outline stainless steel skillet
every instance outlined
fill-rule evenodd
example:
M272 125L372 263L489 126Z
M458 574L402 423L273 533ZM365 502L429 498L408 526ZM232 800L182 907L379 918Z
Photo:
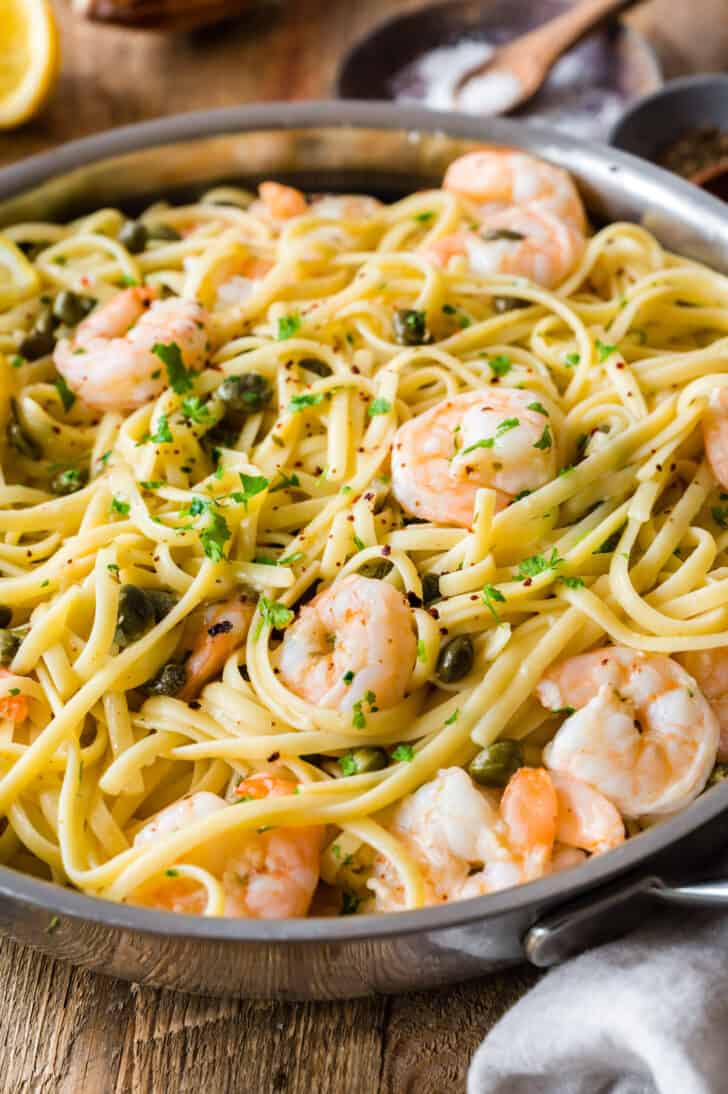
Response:
M399 915L266 922L179 917L90 898L0 867L0 933L77 964L136 981L189 991L280 999L322 999L418 989L470 977L525 958L544 966L644 921L662 902L728 906L728 880L686 885L685 879L723 849L728 833L728 781L708 792L684 812L577 869L488 897ZM250 184L269 175L315 190L364 190L391 199L417 187L438 183L449 160L483 139L526 148L565 167L575 176L595 220L631 219L646 224L666 246L728 273L728 214L722 204L648 164L608 148L573 140L549 130L380 104L337 102L235 108L169 118L92 137L0 171L0 226L22 219L65 217L111 203L132 210L158 197L185 198L223 180Z

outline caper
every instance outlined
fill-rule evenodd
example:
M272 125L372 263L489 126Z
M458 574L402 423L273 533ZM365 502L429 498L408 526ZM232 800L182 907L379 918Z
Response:
M344 776L354 775L381 770L387 767L389 763L389 756L383 748L373 747L358 747L338 759L338 764Z
M0 664L7 665L13 660L21 643L21 638L10 630L4 629L0 629Z
M89 475L85 469L66 468L54 475L50 482L50 488L51 492L59 496L65 496L77 491L83 487L86 483Z
M125 247L129 253L135 254L143 251L146 245L148 238L148 231L145 225L138 221L127 221L119 231L118 240Z
M4 665L9 664L13 659L20 645L20 639L10 631L5 629L0 629L0 663Z
M220 386L217 391L217 396L225 405L227 415L235 419L244 418L263 409L270 402L272 395L272 388L267 378L258 373L248 373L240 375L228 377Z
M71 291L62 291L57 294L54 301L52 310L54 318L67 326L75 326L89 313L95 304L91 298L82 296Z
M28 361L36 360L51 353L55 346L54 330L56 321L51 308L45 308L39 314L35 322L33 329L21 342L18 348L18 353Z
M427 327L425 312L411 309L398 309L395 313L393 323L395 337L397 342L404 345L422 345L430 342L432 337Z
M8 423L6 432L9 443L22 455L33 460L38 460L43 456L40 448L33 439L28 436L16 419L11 419Z
M146 226L148 240L168 242L174 242L179 241L183 238L175 228L168 224L160 223L161 224Z
M146 589L145 592L153 607L155 623L159 623L178 603L178 598L172 593L165 590L151 589Z
M34 325L34 331L44 334L52 334L57 323L52 307L44 307L37 315Z
M482 233L483 240L487 242L504 241L521 241L527 237L521 232L506 228L491 228Z
M357 571L360 575L368 578L380 580L387 576L392 569L393 563L386 559L373 559L362 564Z
M153 600L146 590L132 584L127 584L121 587L120 593L117 620L116 640L119 645L125 645L139 638L155 621L155 609Z
M300 367L317 375L324 378L331 376L334 370L325 362L316 358L301 358L298 363Z
M498 314L502 314L512 310L520 309L532 306L532 301L508 296L494 296L492 301L494 310Z
M170 662L162 667L156 675L144 685L143 690L152 695L173 696L180 692L185 685L187 676L185 666L178 663Z
M728 777L728 764L722 763L717 763L713 769L707 781L707 788L717 785Z
M4 605L0 605L0 628L7 628L12 618L12 610L8 607Z
M511 739L500 739L481 751L470 763L468 769L469 773L474 780L481 785L496 787L504 787L516 770L522 766L524 761L519 743Z
M440 597L439 575L432 573L426 573L422 579L422 597L425 605L428 605L441 598Z
M40 243L29 241L20 241L17 245L24 255L32 262L48 245L47 243Z
M445 683L453 683L465 677L472 669L474 657L474 651L472 641L468 635L459 635L452 639L440 650L436 668L436 675Z

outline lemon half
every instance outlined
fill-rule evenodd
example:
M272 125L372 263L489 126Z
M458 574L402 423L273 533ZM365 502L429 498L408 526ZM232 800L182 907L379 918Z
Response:
M39 110L51 92L57 75L59 55L57 31L50 0L0 0L0 129L18 126L27 120Z

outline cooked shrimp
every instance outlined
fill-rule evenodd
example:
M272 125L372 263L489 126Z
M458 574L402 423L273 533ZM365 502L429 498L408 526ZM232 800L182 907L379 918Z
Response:
M512 777L502 797L499 809L495 795L477 787L462 768L444 769L400 803L390 825L391 830L407 847L421 870L425 884L427 905L481 895L532 880L548 871L557 824L557 798L548 774L539 769L521 769ZM377 855L368 885L374 891L377 910L394 910L403 906L403 890L388 861Z
M625 831L622 819L617 809L599 790L572 776L551 771L550 778L556 793L558 808L556 840L570 849L578 849L595 855L620 845L625 839Z
M245 641L251 621L255 612L255 603L237 596L225 602L209 605L200 618L195 616L197 635L189 658L186 663L186 682L180 694L181 699L188 700L198 694L204 685L219 673L230 654Z
M583 234L586 227L584 208L575 186L569 174L560 168L522 152L498 146L485 146L478 150L461 156L450 165L443 180L443 188L478 205L482 218L513 206L535 208L547 211Z
M21 694L17 695L7 694L0 697L0 717L8 719L17 724L19 724L26 720L29 714L29 702L27 696ZM15 675L6 668L0 667L0 678L4 678L11 677Z
M712 471L719 483L724 489L728 489L728 388L721 387L714 390L711 397L710 402L703 419L703 432L705 452Z
M218 841L203 844L185 856L185 863L202 867L221 883L225 896L224 915L229 917L284 918L306 915L319 878L320 853L323 829L309 826L297 828L274 827L262 832L246 830L227 834ZM151 819L135 836L134 846L146 845L230 807L223 799L209 792L198 792L172 804ZM169 911L199 915L204 909L206 898L201 886L189 877L150 881L131 895L130 902ZM237 788L236 793L241 797L257 798L295 793L296 781L264 771L245 780Z
M95 309L77 328L73 338L60 340L53 355L56 367L73 391L88 405L103 410L134 410L159 395L167 383L164 367L152 350L155 344L177 344L187 369L201 369L204 365L208 347L208 315L197 303L179 298L157 301L149 288L133 287L122 291L105 304Z
M715 762L719 736L718 720L693 677L672 658L619 647L605 647L567 659L551 668L537 688L538 699L549 709L575 708L543 751L544 763L553 772L575 776L604 794L625 817L676 812L690 803L703 788Z
M446 267L454 256L466 258L471 271L479 275L508 274L522 276L549 289L558 285L579 262L585 247L586 219L580 197L569 175L553 165L514 150L490 146L463 156L453 162L446 173L443 188L476 205L472 213L477 223L477 230L463 230L425 244L422 251L437 264Z
M343 220L365 220L377 215L383 208L382 203L375 198L364 195L347 195L325 194L313 199L310 206L310 211L320 217L328 219Z
M470 270L477 275L510 274L524 277L547 288L554 288L572 271L582 256L585 246L585 236L569 222L560 219L548 210L535 207L522 208L515 207L487 216L480 231L465 230L446 236L423 246L423 252L438 265L446 267L454 256L466 258Z
M416 660L416 641L411 610L403 594L386 582L352 574L335 582L302 608L299 617L286 631L280 652L280 678L294 692L309 702L325 708L346 712L363 699L380 710L394 706L404 698Z
M526 390L500 388L466 393L444 401L402 425L395 434L392 453L392 486L395 497L406 511L416 517L447 525L471 527L477 489L490 486L497 491L497 507L502 510L520 491L536 489L552 479L557 469L556 449L549 419L535 394Z
M260 198L270 215L276 219L283 220L290 219L308 211L308 206L304 194L295 188L272 181L267 181L260 184L258 190Z
M678 659L688 673L695 678L718 720L720 731L717 759L722 762L728 761L728 648L717 648L708 650L689 652L679 655Z
M625 837L618 811L598 791L573 778L553 775L544 768L524 767L513 773L497 805L496 793L478 788L462 768L447 768L400 803L389 827L407 847L423 874L428 904L479 896L536 879L551 872L573 866L586 859L585 850L595 854L618 845ZM381 856L376 857L369 887L374 891L377 910L394 910L403 906L403 889L390 864Z

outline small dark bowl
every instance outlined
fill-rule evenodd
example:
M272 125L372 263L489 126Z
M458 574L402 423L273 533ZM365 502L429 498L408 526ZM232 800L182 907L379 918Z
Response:
M440 46L452 45L463 39L484 40L495 46L503 45L560 14L571 5L571 0L449 0L397 16L379 25L357 43L343 60L337 77L336 92L341 99L397 99L409 83L406 73L421 56ZM659 65L651 48L644 38L622 22L611 20L594 30L567 53L584 73L570 89L588 96L599 89L616 94L623 107L662 84ZM534 98L512 113L514 117L538 120L539 113L545 110L551 115L546 121L556 125L555 116L565 105L565 92L552 72ZM599 139L607 140L609 128L607 124Z
M611 143L618 148L654 162L659 162L661 150L679 139L688 132L713 126L728 132L728 75L705 74L673 80L660 89L644 97L628 108L613 128L610 138Z

